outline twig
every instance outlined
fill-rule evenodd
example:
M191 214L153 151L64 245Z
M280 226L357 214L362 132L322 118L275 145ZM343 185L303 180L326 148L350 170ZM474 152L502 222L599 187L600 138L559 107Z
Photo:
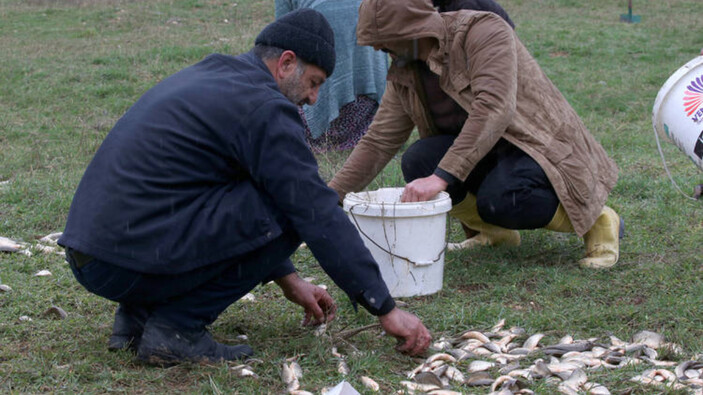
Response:
M343 339L347 339L352 337L361 332L371 329L377 328L381 326L380 323L375 323L373 324L372 324L357 328L344 331L342 331L336 334L335 337Z

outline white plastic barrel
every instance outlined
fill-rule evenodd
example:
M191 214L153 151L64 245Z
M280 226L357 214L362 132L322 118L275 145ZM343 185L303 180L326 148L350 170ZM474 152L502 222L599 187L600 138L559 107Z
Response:
M357 228L365 244L379 265L380 271L393 297L406 297L432 294L441 290L443 281L444 255L446 244L446 229L447 213L452 207L450 196L445 192L440 192L434 199L424 202L400 203L403 188L383 188L378 190L347 194L343 203L343 208Z
M687 63L670 76L657 95L653 108L653 127L659 135L664 135L686 155L691 159L696 166L703 170L703 56L699 56Z

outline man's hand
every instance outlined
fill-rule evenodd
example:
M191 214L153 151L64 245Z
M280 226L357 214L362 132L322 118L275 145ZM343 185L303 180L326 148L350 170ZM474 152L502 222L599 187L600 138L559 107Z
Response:
M430 345L431 340L431 336L429 332L419 319L411 313L395 308L385 315L378 317L381 324L385 332L403 342L396 347L396 351L411 355L418 355L424 353Z
M317 325L331 321L335 318L336 308L336 304L330 295L322 288L304 281L296 273L292 273L276 280L275 281L283 291L286 298L291 301L303 307L305 311L305 316L303 321L303 325Z
M401 202L418 202L430 200L440 192L446 190L448 183L441 178L433 174L428 177L416 179L405 186L404 190L401 197Z

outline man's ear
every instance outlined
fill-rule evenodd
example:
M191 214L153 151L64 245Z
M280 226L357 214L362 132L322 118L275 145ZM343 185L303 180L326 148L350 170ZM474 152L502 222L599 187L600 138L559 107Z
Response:
M278 60L277 65L278 77L282 78L286 77L296 71L297 63L297 56L293 51L289 50L285 50L281 55Z

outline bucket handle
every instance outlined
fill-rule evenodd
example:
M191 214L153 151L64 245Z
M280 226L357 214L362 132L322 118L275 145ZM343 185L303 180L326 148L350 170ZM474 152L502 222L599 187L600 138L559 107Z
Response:
M442 258L447 246L447 242L445 240L444 246L436 258L432 260L414 261L406 257L398 255L386 249L366 234L361 228L357 220L353 211L354 208L361 205L365 205L362 203L358 203L349 207L349 211L359 232L370 241L377 247L384 252L396 258L408 261L410 263L416 266L427 266L437 262ZM381 203L382 207L384 204L382 201ZM383 219L386 217L382 216L381 218ZM384 231L385 233L385 226Z

